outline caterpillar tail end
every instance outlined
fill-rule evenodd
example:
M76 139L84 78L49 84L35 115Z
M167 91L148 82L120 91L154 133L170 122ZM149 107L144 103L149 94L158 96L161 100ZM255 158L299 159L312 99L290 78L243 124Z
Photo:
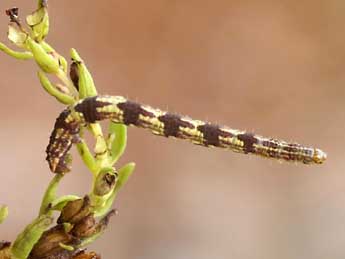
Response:
M327 158L327 154L321 150L319 149L314 149L313 162L316 164L323 164Z

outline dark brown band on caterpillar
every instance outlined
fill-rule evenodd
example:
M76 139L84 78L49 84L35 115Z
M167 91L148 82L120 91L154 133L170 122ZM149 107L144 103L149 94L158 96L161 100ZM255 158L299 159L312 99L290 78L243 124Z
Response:
M220 136L225 137L232 137L232 134L221 130L221 128L217 125L215 125L209 123L202 125L201 125L196 128L203 134L204 141L204 145L206 146L210 146L221 147L221 143Z
M80 101L74 106L67 109L62 112L56 121L47 150L47 157L51 170L56 173L64 173L68 171L67 161L69 149L78 135L80 126L111 118L113 122L145 128L150 130L157 135L187 139L198 145L219 147L228 149L245 154L250 153L265 157L288 161L301 162L307 164L320 164L324 162L326 158L326 154L321 150L279 140L264 137L243 131L228 128L205 122L192 119L169 113L130 101L120 96L95 96Z
M258 142L258 140L253 133L245 133L237 136L239 140L243 141L244 145L244 153L255 153L255 148L254 144L257 144Z
M163 115L158 117L158 120L164 124L164 136L168 137L170 136L175 137L179 137L180 133L181 133L180 128L181 127L190 128L190 129L194 128L194 125L186 121L183 121L179 115L166 113L166 114Z
M94 123L94 122L103 120L109 118L109 114L105 114L101 112L94 112L97 111L97 108L101 108L105 106L111 105L111 103L105 102L101 102L97 100L97 96L88 98L86 102L81 102L76 105L74 109L77 112L82 113L83 116L86 123Z
M123 111L123 123L127 125L136 125L136 126L140 125L140 115L146 116L149 117L154 117L154 114L143 109L141 105L137 103L130 101L126 101L122 103L120 103L116 106Z

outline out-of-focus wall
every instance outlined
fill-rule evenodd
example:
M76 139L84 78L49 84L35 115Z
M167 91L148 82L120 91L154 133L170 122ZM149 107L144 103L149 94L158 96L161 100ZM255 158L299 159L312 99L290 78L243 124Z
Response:
M245 259L280 259L323 258L342 259L345 255L345 136L345 1L307 0L258 1L204 0L126 0L84 1L50 0L51 31L48 39L63 55L68 56L70 46L77 48L92 72L100 93L125 96L161 108L270 136L317 146L328 152L328 162L321 166L309 166L284 163L213 149L206 149L181 141L156 137L140 129L129 128L129 141L127 151L121 162L136 161L136 172L121 194L115 206L120 212L104 236L91 247L107 258L138 259L194 259L220 259L224 258ZM10 205L10 217L0 228L0 238L10 240L36 215L41 195L52 176L47 167L44 150L55 119L63 107L41 89L35 74L37 70L32 61L21 62L0 54L0 116L1 120L0 135L0 202ZM91 177L76 155L73 172L64 179L60 193L87 193ZM17 5L23 15L33 10L37 2L25 0L0 0L0 10ZM2 11L0 18L0 40L6 42L7 18Z

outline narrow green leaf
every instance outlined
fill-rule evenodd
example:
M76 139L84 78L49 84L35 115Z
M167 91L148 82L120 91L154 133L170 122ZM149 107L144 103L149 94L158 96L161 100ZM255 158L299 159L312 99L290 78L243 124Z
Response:
M54 97L60 102L67 105L70 105L75 103L75 99L71 96L63 93L53 86L51 82L50 82L48 78L42 71L38 71L38 75L40 82L43 87L48 93Z
M51 204L52 204L51 207L52 210L61 211L64 207L69 201L73 201L75 200L82 199L78 196L74 195L66 195L61 197L60 197L54 200Z
M17 238L13 244L11 248L11 252L14 258L17 259L27 259L33 247L38 241L42 235L45 230L52 224L53 220L53 218L52 218L47 215L41 215L25 228L23 232L19 234Z
M89 149L87 145L83 139L81 139L80 143L76 144L78 152L82 159L84 163L88 168L94 175L99 171L99 168L98 168L95 160L93 155Z
M50 204L57 198L57 194L56 194L58 186L60 182L63 177L63 174L56 174L51 181L46 190L42 200L40 209L39 214L40 216L46 213L48 209Z
M15 51L11 49L4 44L0 42L0 50L7 54L8 55L17 59L24 60L32 59L33 57L32 53L27 51L23 52Z
M108 148L107 150L107 144L105 138L104 138L101 125L98 123L92 123L88 127L92 134L95 138L96 142L95 144L94 151L96 155L96 160L101 161L101 162L106 158L107 158L108 153L107 155Z
M110 164L113 165L115 164L125 151L127 140L127 126L120 124L112 122L110 122L108 132L109 130L109 136L107 140L108 149L110 150Z
M119 175L118 178L115 188L115 192L119 192L122 187L126 184L129 179L129 178L132 174L136 166L134 162L131 162L127 164L120 169L119 168L118 175Z

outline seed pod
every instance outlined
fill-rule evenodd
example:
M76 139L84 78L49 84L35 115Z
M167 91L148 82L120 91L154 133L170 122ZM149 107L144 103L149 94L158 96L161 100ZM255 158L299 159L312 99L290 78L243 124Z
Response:
M100 255L97 254L93 252L89 253L85 253L85 251L82 251L78 253L72 258L75 259L101 259Z
M63 225L57 225L44 233L40 239L36 244L32 250L30 254L30 259L39 259L47 257L64 250L60 245L61 244L76 245L80 242L79 241L71 235L65 231Z
M90 199L87 195L82 199L80 199L68 202L61 212L60 217L59 217L57 222L58 224L67 222L72 224L76 224L77 223L85 217L86 217L90 214L91 208L91 204Z
M34 56L34 58L39 66L43 71L47 73L51 73L55 74L59 72L60 66L59 61L53 57L54 56L49 53L47 53L43 47L32 39L28 37L26 41L31 51Z
M85 238L90 236L94 234L97 226L96 221L93 214L91 214L84 218L75 225L71 232L72 235L78 238Z

